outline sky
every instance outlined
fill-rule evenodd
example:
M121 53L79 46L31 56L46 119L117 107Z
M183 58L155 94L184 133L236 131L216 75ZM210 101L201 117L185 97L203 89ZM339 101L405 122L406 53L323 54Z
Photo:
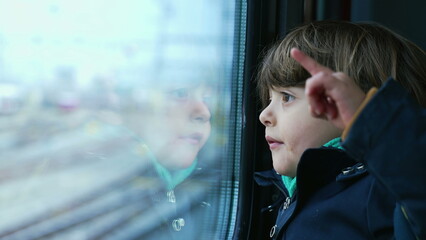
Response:
M159 63L159 58L172 62L178 62L184 57L196 62L200 59L204 61L219 62L223 44L222 40L231 34L231 29L223 29L227 25L223 9L228 8L231 1L169 0L155 1L145 0L0 0L0 82L16 82L29 86L45 86L58 84L79 90L92 87L97 78L118 78L130 85L141 78L135 74L147 76L158 70L154 67ZM72 74L64 75L65 71Z

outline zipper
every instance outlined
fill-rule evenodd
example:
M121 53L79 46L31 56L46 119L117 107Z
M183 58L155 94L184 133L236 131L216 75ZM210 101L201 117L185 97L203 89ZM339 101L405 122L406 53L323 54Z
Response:
M283 212L288 209L292 201L291 197L289 197L288 193L276 183L274 182L272 183L284 194L285 198L282 209L283 211ZM276 237L276 235L280 230L276 224L270 229L270 233L269 234L271 239L275 239Z
M283 210L284 210L288 209L291 203L291 198L290 197L286 197L285 202L283 204Z
M174 195L174 190L171 190L167 191L167 197L169 202L171 203L175 203L176 202L175 193Z

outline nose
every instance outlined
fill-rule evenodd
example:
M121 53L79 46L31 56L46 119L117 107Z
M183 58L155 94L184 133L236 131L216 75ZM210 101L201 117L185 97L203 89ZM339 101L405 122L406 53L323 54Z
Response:
M203 123L210 121L211 115L210 111L206 103L200 100L194 100L191 105L191 113L190 115L191 121Z
M259 117L260 122L265 126L267 127L272 126L275 124L275 118L272 111L271 112L271 107L269 104L261 113Z

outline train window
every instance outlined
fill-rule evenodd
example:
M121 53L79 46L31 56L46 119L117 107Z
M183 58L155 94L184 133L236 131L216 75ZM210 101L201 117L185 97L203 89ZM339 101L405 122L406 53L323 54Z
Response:
M224 239L232 237L235 223L239 173L241 125L242 66L244 59L245 1L210 0L123 0L60 1L56 0L0 0L0 216L0 239Z

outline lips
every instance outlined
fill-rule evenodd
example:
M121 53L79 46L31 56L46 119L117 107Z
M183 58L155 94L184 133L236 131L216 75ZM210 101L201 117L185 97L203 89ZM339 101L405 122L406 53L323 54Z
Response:
M273 138L269 136L266 136L265 138L271 150L275 149L279 147L284 144L284 143Z
M184 135L186 136L181 136L179 139L183 140L190 144L195 145L201 144L199 143L201 142L203 138L203 134L199 133L192 133L194 134Z

